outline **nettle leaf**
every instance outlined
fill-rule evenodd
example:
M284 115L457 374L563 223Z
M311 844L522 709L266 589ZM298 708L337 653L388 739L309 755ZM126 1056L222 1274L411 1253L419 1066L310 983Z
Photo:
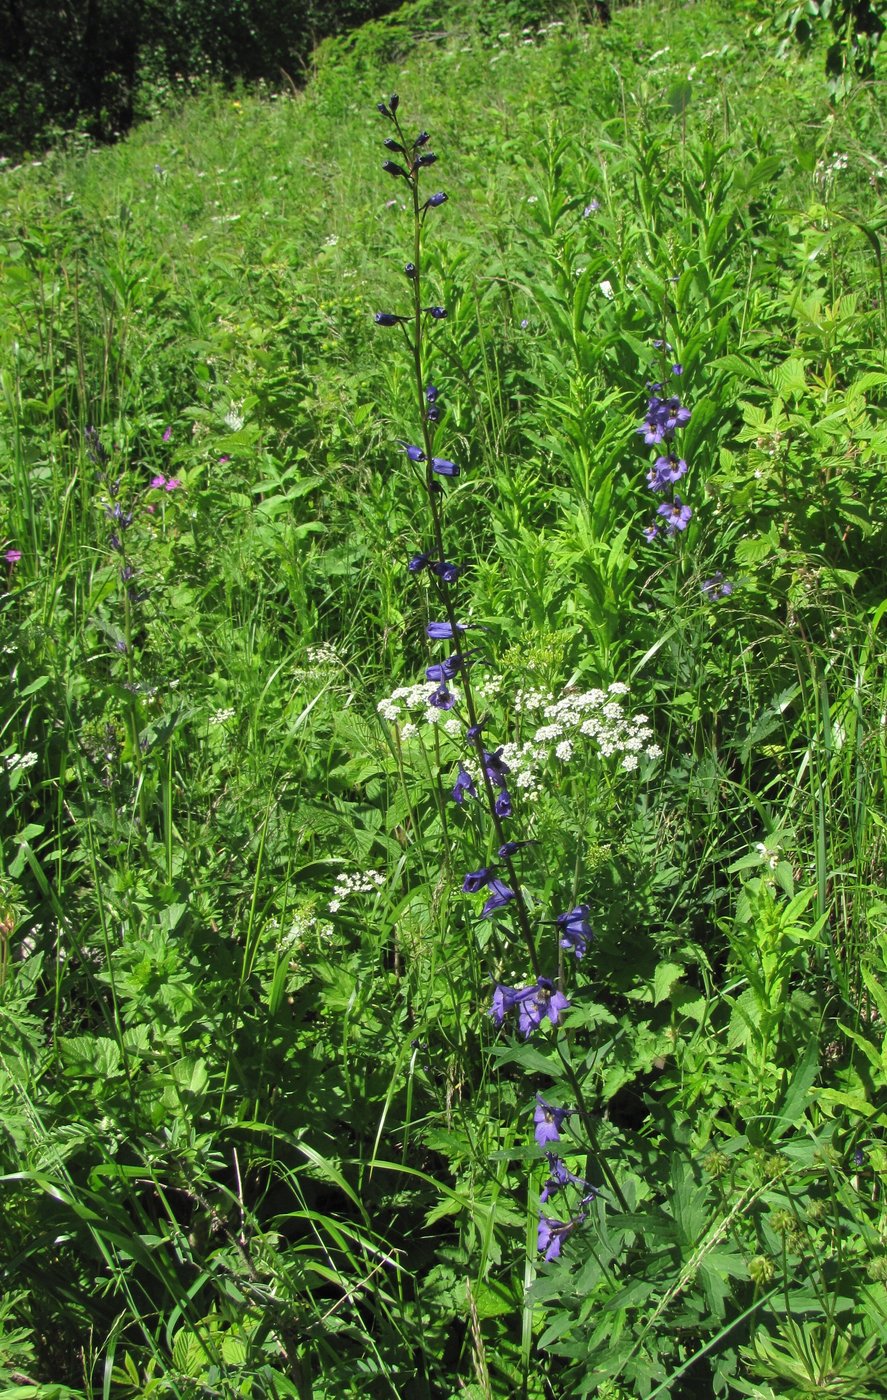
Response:
M121 1070L121 1052L118 1043L106 1037L82 1035L73 1037L62 1037L59 1042L59 1050L64 1072L72 1077L85 1078L111 1078Z

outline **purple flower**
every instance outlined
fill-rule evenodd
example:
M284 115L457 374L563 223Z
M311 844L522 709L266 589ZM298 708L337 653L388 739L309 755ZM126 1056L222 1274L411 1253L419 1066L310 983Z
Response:
M686 529L692 516L692 510L690 506L682 503L681 499L677 494L672 503L662 503L656 513L665 519L668 533L672 535Z
M687 463L673 454L658 456L647 476L648 483L652 490L660 492L679 480L687 472Z
M409 262L404 266L404 271L407 278L412 280L416 278L417 274L417 269L415 263Z
M667 352L671 352L673 348L671 344L667 340L661 339L653 339L652 344L653 348Z
M444 319L448 314L447 310L440 306L432 306L423 308L431 317L437 320Z
M538 843L533 840L525 840L521 841L510 841L506 842L499 848L497 853L500 859L507 859L514 855L522 848L531 845Z
M417 574L429 566L430 556L426 553L414 555L408 562L408 570L412 573Z
M436 192L430 196L426 202L426 207L433 208L439 207L441 205L447 200L448 196L442 192Z
M481 889L490 884L494 874L493 867L482 867L477 870L469 873L464 877L462 888L465 893L478 893Z
M701 590L706 597L713 601L730 596L734 590L732 582L726 579L721 571L717 571L713 576L702 583Z
M182 482L178 479L173 477L168 479L165 484L165 489L167 492L171 492L182 487Z
M393 313L380 311L375 313L374 318L377 325L384 326L392 326L407 321L407 317L401 316Z
M585 1191L591 1190L593 1196L583 1199L593 1199L595 1192L588 1182L570 1172L565 1165L555 1154L548 1151L547 1155L550 1171L550 1175L540 1194L540 1203L544 1204L558 1191L570 1185L574 1185Z
M588 218L590 215L599 211L601 207L600 203L595 197L588 204L583 211L583 217Z
M425 393L428 403L433 403L437 400L439 391L433 384L429 384L426 388Z
M656 524L652 524L644 529L643 533L648 542L651 542L659 536L660 532L659 528Z
M162 475L156 475L151 479L150 488L155 489L162 489L166 484L166 478Z
M164 431L162 435L162 439L164 443L169 442L172 436L172 426L167 426Z
M423 130L416 138L413 143L414 148L422 147L430 140L430 136L428 132Z
M454 635L453 625L449 622L440 621L442 622L429 622L426 626L426 635L433 640L444 640L451 639ZM455 632L460 634L467 629L465 624L455 623Z
M501 757L502 746L493 753L483 750L483 763L487 775L493 783L501 788L505 788L505 776L510 772L510 768Z
M5 560L10 567L14 567L22 559L22 554L20 550L14 548L10 548L5 552L4 557Z
M411 461L417 462L421 462L425 460L425 455L421 448L415 445L410 444L403 440L397 440L404 450Z
M481 918L488 918L498 909L505 905L515 898L515 892L497 878L491 878L488 883L491 892L481 911Z
M446 689L446 684L442 681L436 690L432 692L428 699L427 703L433 707L445 711L452 709L456 702L456 697Z
M507 789L503 788L496 797L494 805L496 814L500 819L511 817L513 813L512 801Z
M520 323L520 328L525 331L529 326L529 319L522 319Z
M399 105L399 95L395 93L389 97L389 105L392 114L396 113Z
M588 917L590 912L589 905L582 904L567 912L556 917L555 922L561 933L560 946L575 953L577 960L582 958L587 949L587 943L593 936Z
M565 1222L540 1215L538 1227L537 1242L538 1250L543 1253L546 1261L551 1262L559 1258L563 1242L576 1227L577 1221Z
M458 466L450 460L438 457L432 457L431 462L432 470L439 475L450 478L458 477L460 470Z
M690 420L691 411L680 403L676 395L664 400L658 395L662 387L659 383L649 386L651 390L646 416L643 424L636 430L648 445L658 444L671 438L677 428L682 427Z
M477 792L474 782L470 775L461 765L452 793L452 797L458 805L464 804L464 797L466 793L470 796L477 797Z
M386 149L404 154L405 154L405 148L393 138L389 137L384 140L383 144Z
M560 991L556 990L552 981L546 978L539 978L533 991L533 995L519 1003L519 1026L526 1039L539 1026L546 1017L554 1027L559 1023L560 1015L569 1008L570 1004L568 1000Z
M446 583L451 583L456 581L462 571L462 567L446 561L437 561L430 566L433 573Z
M676 363L672 365L672 374L676 376L681 376L683 373L683 367L681 363Z
M425 152L418 157L415 163L417 166L428 167L434 164L438 158L436 154L432 152Z
M408 172L401 166L395 162L387 159L382 166L383 170L395 177L399 177L408 178Z
M561 1128L573 1111L569 1108L558 1108L547 1103L541 1096L537 1095L534 1116L534 1133L536 1141L540 1148L544 1148L547 1143L559 1141Z
M457 674L462 667L465 658L460 653L454 653L443 661L432 665L426 668L426 678L432 681L440 682L451 679Z
M501 1025L506 1012L517 1006L519 1018L519 1028L526 1039L540 1025L543 1019L547 1016L552 1025L557 1025L561 1014L568 1009L570 1003L561 993L555 990L553 982L546 978L539 978L535 984L522 989L507 988L497 983L491 1014L497 1025ZM492 881L491 888L500 882Z

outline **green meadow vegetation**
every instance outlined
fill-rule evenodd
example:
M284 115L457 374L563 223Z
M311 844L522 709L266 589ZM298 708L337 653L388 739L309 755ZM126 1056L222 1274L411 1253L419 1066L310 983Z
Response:
M320 47L305 91L206 87L108 149L73 141L0 172L0 1103L0 1393L7 1400L401 1397L405 1400L693 1400L876 1399L887 1393L887 889L887 285L887 109L877 75L828 89L823 35L807 51L781 43L764 5L670 0L550 20L530 6L414 3ZM399 121L438 162L404 177L381 169ZM428 208L415 242L412 196L420 176ZM466 742L470 692L484 732Z

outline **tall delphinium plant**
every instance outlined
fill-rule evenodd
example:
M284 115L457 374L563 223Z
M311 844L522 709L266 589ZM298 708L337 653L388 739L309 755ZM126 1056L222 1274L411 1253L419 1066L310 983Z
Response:
M449 557L447 484L459 479L460 469L440 448L443 402L437 386L430 381L431 335L448 312L427 294L423 243L429 219L448 199L441 189L425 195L421 179L438 160L425 130L412 138L402 124L398 95L377 106L391 131L383 143L390 154L382 169L406 188L412 235L409 261L405 262L406 306L375 313L377 326L400 333L410 362L414 413L419 424L419 442L397 440L414 472L426 506L427 534L405 566L411 575L428 575L436 613L424 628L429 641L450 644L449 654L425 667L426 686L402 689L378 707L384 718L395 721L399 699L447 714L445 733L462 746L451 777L451 800L461 808L474 799L486 810L496 856L464 874L462 889L469 894L484 894L481 919L513 919L525 964L519 986L495 979L490 1014L496 1027L514 1023L525 1040L546 1023L560 1033L569 1006L567 961L581 962L592 938L589 905L580 902L552 917L540 917L518 874L518 863L537 842L511 829L516 813L515 791L530 770L514 762L527 756L516 746L490 738L494 720L479 704L486 687L473 684L472 671L482 658L481 645L466 646L466 633L484 630L460 620L456 597L465 562ZM618 1180L596 1145L594 1126L571 1058L558 1039L559 1079L575 1104L561 1107L536 1096L535 1141L547 1153L549 1172L539 1200L542 1208L559 1192L576 1192L575 1204L563 1220L539 1210L538 1247L548 1261L558 1257L565 1239L584 1219L597 1187L574 1173L550 1149L559 1142L562 1125L575 1114L582 1125L583 1148L599 1178L623 1204ZM598 691L562 698L561 705L586 735L598 737L592 710L601 709L604 723L622 721L619 701ZM640 748L652 731L642 729L630 742ZM637 764L637 755L628 749L623 764L628 770ZM579 898L572 879L572 900Z

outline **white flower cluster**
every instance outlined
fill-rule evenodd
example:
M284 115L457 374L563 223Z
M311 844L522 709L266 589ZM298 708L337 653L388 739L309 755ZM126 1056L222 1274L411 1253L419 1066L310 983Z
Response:
M235 717L235 708L224 708L216 711L210 716L208 721L210 725L217 726L224 724Z
M352 874L342 871L337 875L333 892L334 897L329 903L328 908L331 913L337 912L345 899L358 895L378 892L386 882L386 877L383 873L376 871L360 872Z
M3 760L7 771L11 772L18 771L22 772L26 771L35 765L38 761L38 755L34 752L28 752L24 754L13 753Z
M338 667L342 665L342 660L333 646L329 644L322 644L317 646L310 646L307 650L307 658L310 663L318 667Z
M536 800L541 792L543 771L551 757L566 765L573 757L577 742L590 738L601 757L621 756L621 768L628 772L637 769L641 754L651 759L661 756L662 749L651 741L654 733L645 714L628 715L617 697L627 695L628 687L616 681L606 691L597 688L581 693L569 690L556 700L551 693L538 690L518 691L513 705L520 714L541 716L545 722L537 727L531 738L525 742L504 744L501 756L512 772L508 783L530 800ZM477 782L480 774L469 759L465 766Z
M436 684L427 680L417 685L396 688L390 696L378 702L376 709L380 716L388 722L400 724L402 739L413 738L418 732L418 725L412 721L402 722L400 718L402 713L421 709L424 713L421 717L426 724L441 725L453 738L461 733L462 726L455 717L428 703L437 688ZM457 705L461 700L461 692L449 681L446 688L455 696Z
M322 942L330 942L334 936L334 930L333 925L327 922L321 923L316 916L305 909L294 911L289 930L281 936L280 946L285 949L291 948L295 945L304 943L312 935Z

